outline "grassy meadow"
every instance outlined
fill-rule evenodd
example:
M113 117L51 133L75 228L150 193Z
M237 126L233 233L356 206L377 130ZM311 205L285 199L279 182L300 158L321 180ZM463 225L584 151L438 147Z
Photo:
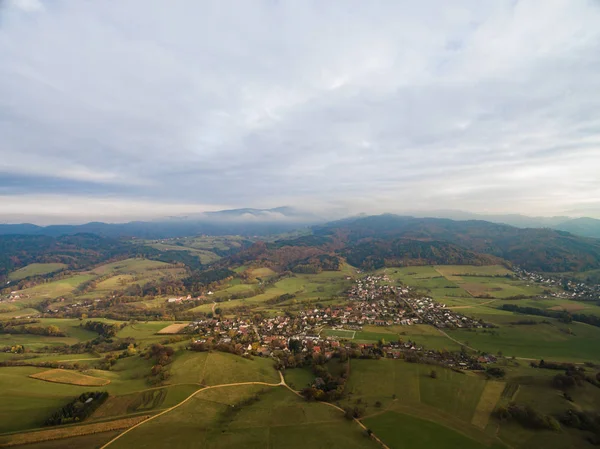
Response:
M67 268L67 265L60 263L33 263L12 272L8 276L9 281L18 281L24 279L28 277L45 275L48 274L63 270L63 269Z
M133 430L109 446L116 449L134 446L141 448L177 447L246 448L340 448L375 448L379 446L367 437L357 424L344 419L340 411L326 405L314 402L307 402L284 387L271 387L247 385L201 391L183 405ZM252 402L242 407L237 404L252 397Z
M89 270L76 273L60 279L52 280L18 291L18 298L0 303L0 320L14 317L35 315L39 313L34 307L44 300L52 300L48 307L52 309L58 309L81 300L103 298L110 296L113 291L122 290L134 284L144 285L150 282L173 278L180 278L186 276L186 269L167 263L139 258L131 258L98 266ZM63 264L33 264L12 273L17 276L31 276L33 272L40 273L44 270L48 273L61 270ZM96 281L95 286L90 290L84 293L80 289L92 281Z
M237 307L243 306L262 311L280 313L286 308L296 308L302 305L318 302L324 304L343 301L342 294L351 286L352 280L345 279L351 275L356 276L354 269L346 264L341 271L326 271L316 274L297 274L280 280L266 287L264 292L240 299L232 299L219 302L217 306L224 311ZM273 275L271 270L267 268L258 268L249 270L255 276L247 283L240 283L240 279L234 279L230 284L214 293L214 298L222 299L235 294L250 294L258 289L259 285L256 278L267 278ZM267 301L285 294L296 295L293 299L274 305L268 304ZM213 304L205 304L191 310L206 313L211 312Z

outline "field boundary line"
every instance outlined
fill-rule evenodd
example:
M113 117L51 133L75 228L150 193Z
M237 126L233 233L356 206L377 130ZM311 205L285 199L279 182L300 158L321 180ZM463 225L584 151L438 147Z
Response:
M504 390L507 384L504 382L488 381L483 390L470 423L484 430L487 425L491 415L501 397Z
M155 419L183 405L189 401L200 392L212 389L236 386L253 385L260 385L273 387L285 385L282 373L279 371L281 382L275 384L255 381L253 382L244 382L209 386L198 389L181 402L167 409L162 412L152 416L131 427L100 447L100 449L104 449L120 438L143 424Z
M47 373L59 371L62 372L71 373L71 370L66 370L59 368L53 368L37 373L31 374L27 377L38 380L46 382L77 386L102 387L110 384L112 380L104 378L93 376L76 371L72 371L82 377L100 380L106 382L98 385L92 384L80 384L71 382L49 379L40 376Z
M385 449L391 449L373 433L371 432L369 436ZM304 399L304 397L297 391L291 388L285 381L280 371L282 379L282 383L281 385L285 387L298 396ZM345 414L345 411L340 407L332 403L327 402L323 401L317 401L320 403L332 407ZM358 418L353 418L353 421L357 423L365 432L370 431Z
M0 444L0 448L20 446L26 444L33 444L46 441L53 441L107 432L117 431L127 427L126 425L120 426L120 424L124 424L128 421L135 420L139 418L143 419L141 422L145 422L148 418L144 419L148 415L142 415L137 417L122 418L103 422L99 422L51 429L45 428L38 430L13 434L13 436L23 436L30 435L34 439L30 441L10 441ZM60 434L65 430L71 430L73 434L67 435ZM103 426L110 426L110 424L117 427L111 428L103 428ZM42 437L36 439L35 435Z

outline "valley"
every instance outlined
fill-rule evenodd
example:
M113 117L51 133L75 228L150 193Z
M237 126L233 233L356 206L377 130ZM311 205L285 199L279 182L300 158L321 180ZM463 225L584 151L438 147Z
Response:
M582 421L592 419L600 406L600 305L594 295L598 286L581 273L529 271L503 260L463 254L465 263L449 263L459 252L448 247L416 256L426 247L400 246L380 267L375 258L386 238L357 267L316 233L260 242L238 237L200 237L131 243L122 256L82 266L33 261L8 273L0 299L0 385L2 391L0 447L51 448L73 443L85 448L142 446L227 447L293 447L309 431L311 447L407 447L526 448L539 439L549 448L593 447L595 427ZM76 418L69 402L93 391L106 392L105 398L82 408ZM198 259L191 266L170 256L174 253ZM62 425L48 425L48 420L61 409ZM533 421L523 420L520 410L526 410Z

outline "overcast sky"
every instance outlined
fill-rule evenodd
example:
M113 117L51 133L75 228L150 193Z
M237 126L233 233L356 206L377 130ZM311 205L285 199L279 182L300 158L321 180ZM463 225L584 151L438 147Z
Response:
M309 209L372 213L407 210L458 209L482 213L521 213L531 215L586 215L600 218L600 2L596 0L447 1L199 0L0 0L0 221L54 222L99 219L117 221L239 207L270 207L286 205Z

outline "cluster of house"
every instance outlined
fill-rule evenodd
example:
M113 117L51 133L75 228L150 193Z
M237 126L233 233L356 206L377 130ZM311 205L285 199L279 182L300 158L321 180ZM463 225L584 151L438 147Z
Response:
M305 357L320 355L329 360L342 350L350 357L366 357L381 356L397 359L415 360L463 369L482 369L481 365L495 362L496 358L491 355L482 355L474 357L464 352L454 352L429 350L414 342L401 340L375 343L358 343L332 336L322 337L315 333L300 332L293 335L287 334L299 323L286 318L267 319L256 325L240 319L224 320L206 320L190 324L190 330L204 334L195 340L195 344L230 345L239 353L267 356L275 356L301 354Z
M600 294L600 284L591 282L589 283L561 277L557 277L528 271L519 267L514 267L513 270L517 278L528 282L540 284L549 287L558 287L561 289L548 293L548 297L552 297L564 299L581 300L596 300Z
M408 293L408 288L399 288L389 284L390 280L387 275L377 276L379 275L369 275L356 281L348 292L349 299L358 300L364 300L368 301L388 296L393 296L400 293Z
M352 300L345 304L317 307L301 311L294 315L288 314L281 316L264 318L252 321L242 317L225 318L217 316L191 322L185 332L200 334L199 343L208 342L214 344L238 344L251 349L255 353L267 355L274 349L287 350L291 340L305 351L324 354L327 358L342 345L346 345L350 348L351 342L341 342L339 337L321 335L324 328L352 330L362 330L364 325L409 325L419 323L428 323L438 327L484 327L485 324L453 312L430 298L414 297L409 289L391 286L387 284L389 280L382 276L369 276L359 281L350 289L349 296ZM398 357L402 351L424 351L410 342L396 342L387 344L385 349L390 357ZM359 344L359 349L369 349L370 344Z
M446 308L445 304L439 303L428 297L421 297L401 296L402 299L420 319L422 323L430 324L438 328L480 328L487 327L490 325L485 322L468 317Z
M358 324L390 325L394 324L407 325L422 323L430 324L440 328L478 328L485 327L484 323L465 316L446 308L445 304L441 304L428 297L415 296L409 288L389 285L390 280L386 275L378 276L370 275L356 281L354 286L349 291L349 299L359 300L358 306L353 307L361 312L361 320Z

